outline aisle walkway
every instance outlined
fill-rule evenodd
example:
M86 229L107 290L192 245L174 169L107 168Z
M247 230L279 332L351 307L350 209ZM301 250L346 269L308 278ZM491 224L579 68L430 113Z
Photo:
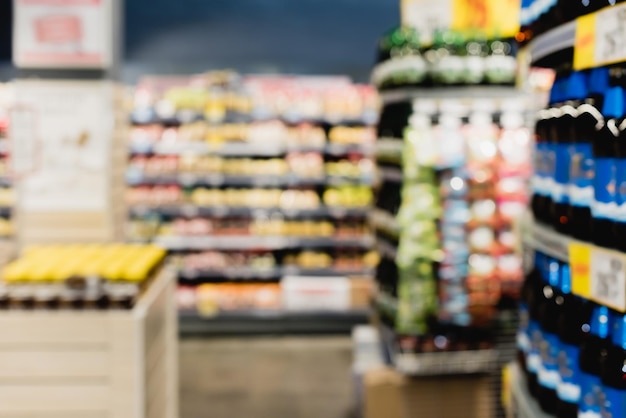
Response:
M279 337L275 338L227 339L183 339L180 346L181 406L181 418L344 418L349 416L353 396L351 382L351 343L348 337Z

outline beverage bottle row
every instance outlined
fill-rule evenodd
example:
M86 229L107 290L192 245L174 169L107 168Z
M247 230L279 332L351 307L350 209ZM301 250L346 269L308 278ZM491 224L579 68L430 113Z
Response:
M529 41L533 37L544 33L557 26L573 20L577 18L620 3L625 0L522 0L520 17L521 29L521 41Z
M587 72L574 72L557 78L552 89L548 108L539 112L536 128L535 171L533 182L532 210L536 219L543 223L553 225L557 231L600 246L626 251L626 241L618 239L626 230L626 67L617 66L610 68L597 68Z
M518 335L518 361L525 372L530 393L536 398L544 411L559 418L626 417L626 316L572 294L571 272L569 265L537 252L533 269L526 277L522 290L521 313L521 323Z

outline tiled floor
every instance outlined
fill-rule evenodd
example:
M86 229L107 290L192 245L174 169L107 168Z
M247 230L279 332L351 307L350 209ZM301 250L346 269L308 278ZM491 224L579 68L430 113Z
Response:
M272 338L218 339L183 339L180 344L181 418L344 418L349 416L353 399L351 379L351 340L347 337L277 337Z

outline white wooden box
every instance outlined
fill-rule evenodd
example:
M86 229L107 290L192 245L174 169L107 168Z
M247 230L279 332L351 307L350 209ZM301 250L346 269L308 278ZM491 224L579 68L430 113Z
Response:
M174 418L178 416L177 321L174 295L175 287L173 271L166 267L151 284L132 310L88 311L0 311L0 418Z

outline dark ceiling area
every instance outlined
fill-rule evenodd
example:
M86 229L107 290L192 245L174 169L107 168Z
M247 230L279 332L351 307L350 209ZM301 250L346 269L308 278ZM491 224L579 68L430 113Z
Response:
M400 0L125 0L125 56L122 73L125 81L133 82L144 73L195 73L212 69L231 68L243 72L270 72L324 74L348 74L362 81L367 79L375 56L376 41L382 33L398 24ZM10 62L12 0L0 0L0 62Z

